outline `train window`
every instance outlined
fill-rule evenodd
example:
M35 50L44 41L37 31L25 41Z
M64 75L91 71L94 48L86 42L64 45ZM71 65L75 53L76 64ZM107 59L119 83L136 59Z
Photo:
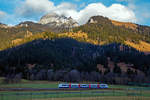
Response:
M79 86L77 85L71 85L74 86Z
M87 84L81 84L80 87L83 88L88 88L90 86Z
M107 84L100 84L100 87L107 87Z
M68 84L62 84L62 86L68 86Z
M78 84L72 84L71 87L76 88L80 87L79 86Z
M87 86L89 84L80 84L83 86Z

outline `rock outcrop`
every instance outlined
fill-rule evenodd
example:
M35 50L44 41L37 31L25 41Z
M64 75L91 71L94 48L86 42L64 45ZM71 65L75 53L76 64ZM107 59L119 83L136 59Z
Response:
M54 27L62 27L66 28L77 27L78 25L78 23L70 17L68 18L62 15L63 16L60 16L55 13L50 13L45 15L40 19L39 23L44 25L48 25Z
M0 23L0 27L3 28L8 28L8 26L6 24Z

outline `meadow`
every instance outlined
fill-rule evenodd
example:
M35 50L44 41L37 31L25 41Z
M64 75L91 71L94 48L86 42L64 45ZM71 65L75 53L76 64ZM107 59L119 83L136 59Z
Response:
M73 90L67 91L69 90L53 91L49 90L43 91L0 91L0 100L117 100L150 100L150 88L148 87L129 86L125 85L109 85L109 88L111 89L107 89L83 90ZM0 88L57 88L59 83L62 83L60 82L39 81L32 81L22 80L22 82L17 84L5 84L0 81ZM87 81L86 83L88 83ZM2 78L1 79L2 81Z

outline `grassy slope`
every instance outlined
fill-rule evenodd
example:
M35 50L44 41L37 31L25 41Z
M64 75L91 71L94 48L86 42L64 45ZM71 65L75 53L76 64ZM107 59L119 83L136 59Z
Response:
M125 44L137 49L137 50L145 52L150 52L150 44L146 42L142 41L141 41L137 44L133 42L127 41L125 41Z
M150 44L147 42L145 41L150 41L150 37L136 33L128 29L126 29L122 27L118 28L118 27L107 24L102 26L101 25L93 24L87 24L76 28L73 30L74 32L59 33L59 34L49 32L45 32L34 34L32 37L32 35L29 37L16 38L12 40L8 41L2 41L2 45L0 44L1 45L0 49L3 50L14 46L23 44L31 41L36 39L43 38L43 39L50 38L50 39L54 38L58 38L67 37L75 39L79 41L86 42L98 45L103 45L115 42L120 43L122 43L130 46L137 49L138 50L144 52L150 52ZM11 39L11 36L10 37Z
M42 38L59 37L68 37L72 38L77 39L77 40L99 45L113 43L113 42L117 42L121 43L126 44L137 49L138 50L145 52L150 52L150 36L145 34L146 33L140 34L139 33L137 30L138 25L131 23L120 22L112 20L110 20L107 18L100 16L93 16L93 20L94 18L97 22L98 23L90 24L88 23L84 25L74 28L73 29L73 33L63 33L59 34L53 33L55 34L50 34L46 36L44 33L49 32L49 34L51 30L50 29L45 27L38 24L30 23L32 25L29 27L22 27L10 28L6 29L4 28L0 28L0 39L1 41L0 46L0 50L2 50L18 45L31 41L37 39ZM28 32L33 33L34 36L32 36L32 35L27 38L25 36ZM13 43L12 45L13 41L17 42L14 45ZM54 36L49 36L52 35ZM138 41L140 40L141 42ZM148 48L147 46L148 44Z
M86 42L91 43L97 45L101 45L108 44L108 41L103 41L105 40L101 41L97 40L91 38L88 33L82 32L83 31L80 31L76 32L70 32L57 34L49 32L51 33L47 33L47 32L37 34L26 38L21 39L23 40L16 42L18 43L10 44L7 48L12 47L26 43L32 41L36 39L41 39L39 38L45 39L50 38L48 39L62 38L67 37L75 39L82 42ZM129 41L130 40L126 40L122 42L124 43L124 44L132 47L142 52L150 52L150 44L146 42L141 40L138 42L137 43ZM109 37L106 36L105 38L109 38L107 39L112 38L116 36L111 35L113 36L109 35L111 36L108 35ZM114 41L115 43L115 39L111 41L109 41L110 43ZM2 48L5 49L6 49L6 48Z

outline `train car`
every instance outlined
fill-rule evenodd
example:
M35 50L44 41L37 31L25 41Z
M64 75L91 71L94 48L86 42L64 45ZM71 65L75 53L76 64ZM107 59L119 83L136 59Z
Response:
M104 88L102 89L107 88L108 88L108 85L106 84L100 84L100 88Z
M80 84L80 88L89 88L89 84Z
M58 88L69 88L69 84L60 84L59 83Z
M106 84L73 84L69 83L71 84L60 84L59 83L58 88L102 88L103 89L108 88L108 85Z
M89 84L89 88L99 88L98 85L99 84Z
M80 88L80 84L71 84L71 88Z

